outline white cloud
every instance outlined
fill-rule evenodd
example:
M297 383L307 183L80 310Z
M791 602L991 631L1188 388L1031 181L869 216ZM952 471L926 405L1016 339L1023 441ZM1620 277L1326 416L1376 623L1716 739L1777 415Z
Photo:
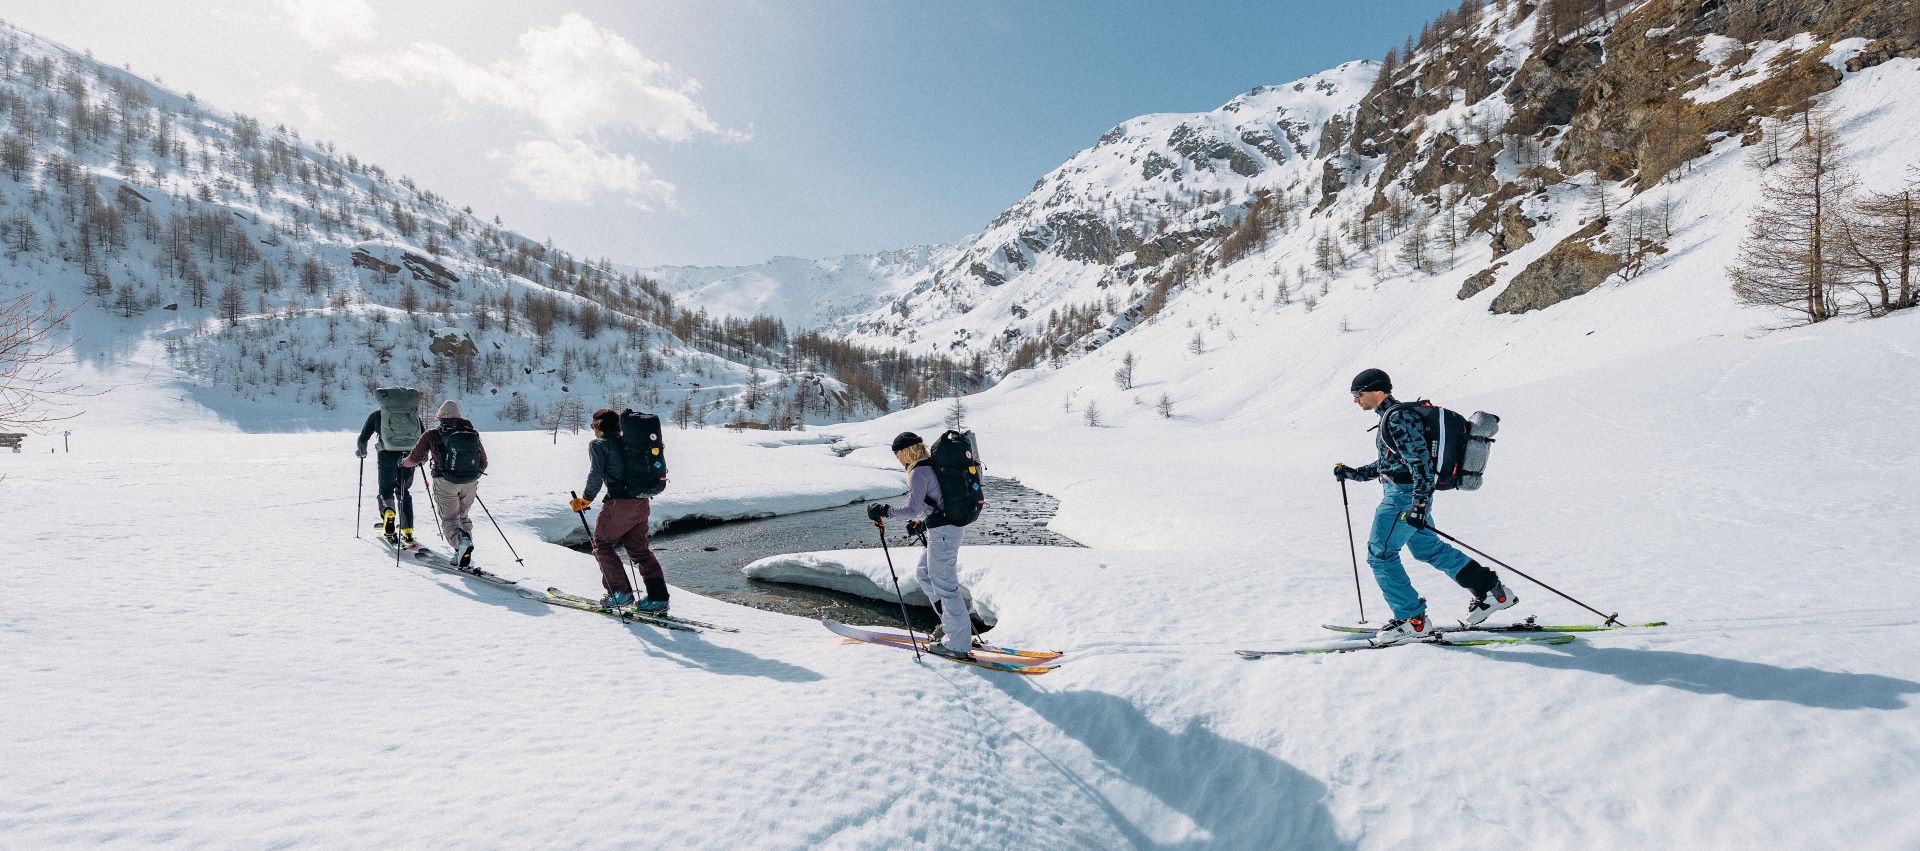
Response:
M316 94L300 86L290 84L275 87L266 93L256 108L257 117L269 126L283 124L311 138L333 133L333 129Z
M669 64L648 57L622 36L576 13L567 13L555 25L532 28L518 37L516 56L487 64L473 63L445 45L420 41L396 51L355 53L338 60L335 70L351 79L437 87L458 102L501 110L529 119L542 137L519 143L510 151L491 154L507 164L509 177L548 202L586 203L602 194L622 194L642 210L672 204L675 186L654 176L648 164L613 150L605 137L628 132L661 141L684 142L704 137L730 141L745 141L749 135L721 127L698 101L699 83L676 73Z
M650 167L629 155L614 153L580 140L551 141L542 139L521 142L510 152L496 152L492 156L506 163L509 177L546 202L587 203L603 193L627 195L631 204L650 212L657 204L672 206L675 188L671 183L655 178Z
M365 0L276 0L276 4L293 29L315 47L324 49L332 47L336 42L359 41L371 38L375 35L375 12Z
M667 63L649 58L616 32L600 27L578 13L568 13L554 26L533 28L519 36L517 56L483 65L469 61L443 45L419 41L399 51L355 55L342 59L336 66L341 73L353 79L437 85L463 101L513 110L534 119L555 139L579 139L606 129L627 129L664 141L683 142L702 136L744 141L746 134L722 128L694 98L700 88L695 80L678 76Z

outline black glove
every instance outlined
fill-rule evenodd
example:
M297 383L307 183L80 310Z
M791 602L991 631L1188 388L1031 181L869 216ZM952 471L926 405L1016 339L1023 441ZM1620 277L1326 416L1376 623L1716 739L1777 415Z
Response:
M1337 463L1334 466L1334 478L1338 481L1345 481L1351 478L1353 470L1343 463Z
M888 516L889 510L889 506L883 503L874 503L869 505L867 511L867 515L872 522L879 522L884 518Z
M357 458L365 458L367 455L367 450L363 447L358 447L355 454Z
M1416 529L1425 529L1429 528L1427 512L1427 506L1423 503L1414 503L1407 511L1402 514L1402 519L1410 526Z
M911 520L906 523L906 532L909 537L921 535L926 531L926 526L923 521Z

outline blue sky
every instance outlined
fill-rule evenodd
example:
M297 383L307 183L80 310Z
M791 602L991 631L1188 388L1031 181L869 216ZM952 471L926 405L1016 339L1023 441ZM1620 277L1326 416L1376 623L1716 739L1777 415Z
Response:
M401 4L354 0L71 0L6 10L8 22L199 95L207 102L298 127L511 225L579 252L640 265L754 263L775 255L816 257L954 240L983 227L1046 172L1125 118L1145 113L1205 111L1256 85L1281 83L1357 58L1377 58L1454 1L1253 2L790 0L520 2L431 0Z

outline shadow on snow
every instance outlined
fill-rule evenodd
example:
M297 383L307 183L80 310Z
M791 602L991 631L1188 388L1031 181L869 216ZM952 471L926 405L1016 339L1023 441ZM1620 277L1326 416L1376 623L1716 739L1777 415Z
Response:
M710 642L702 634L661 628L640 624L626 623L627 630L641 643L643 651L687 668L721 675L762 677L782 682L801 683L820 681L825 678L817 671Z
M1021 678L1004 675L982 675L1008 696L1029 708L1063 734L1081 743L1109 770L1191 819L1206 835L1181 843L1156 842L1090 782L1033 745L1044 757L1091 797L1135 847L1155 849L1214 848L1351 848L1354 844L1339 837L1326 804L1327 790L1322 782L1267 752L1221 736L1197 720L1176 731L1161 728L1123 697L1092 691L1048 692Z
M1480 650L1481 657L1508 663L1522 663L1544 668L1605 674L1631 684L1664 686L1700 694L1721 695L1748 700L1789 702L1812 708L1847 710L1894 710L1909 705L1905 695L1920 693L1920 683L1876 674L1860 674L1801 667L1791 668L1677 651L1595 647L1580 642L1559 647L1543 648L1557 652L1508 653Z

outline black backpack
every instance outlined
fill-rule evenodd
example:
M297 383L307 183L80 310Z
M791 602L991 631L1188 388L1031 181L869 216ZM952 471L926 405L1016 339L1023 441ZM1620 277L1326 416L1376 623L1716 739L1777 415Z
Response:
M482 451L479 433L469 424L442 424L439 431L442 448L435 471L435 476L454 484L466 484L477 480L482 473L481 465Z
M616 498L652 498L662 492L666 485L668 470L665 462L660 419L655 415L626 410L619 415L620 429L619 443L623 468L617 479L609 475L608 488L610 496Z
M1385 420L1398 410L1410 410L1420 417L1428 444L1429 459L1436 476L1434 490L1452 490L1460 485L1464 461L1469 443L1473 438L1468 420L1457 412L1436 406L1426 399L1408 403L1400 403L1389 409L1383 417L1382 433L1389 450L1397 453L1401 452L1394 444L1391 430L1384 427Z
M948 430L935 441L928 460L921 463L930 465L936 477L944 507L928 518L927 527L932 528L949 525L963 527L978 519L985 502L980 463L973 433Z

